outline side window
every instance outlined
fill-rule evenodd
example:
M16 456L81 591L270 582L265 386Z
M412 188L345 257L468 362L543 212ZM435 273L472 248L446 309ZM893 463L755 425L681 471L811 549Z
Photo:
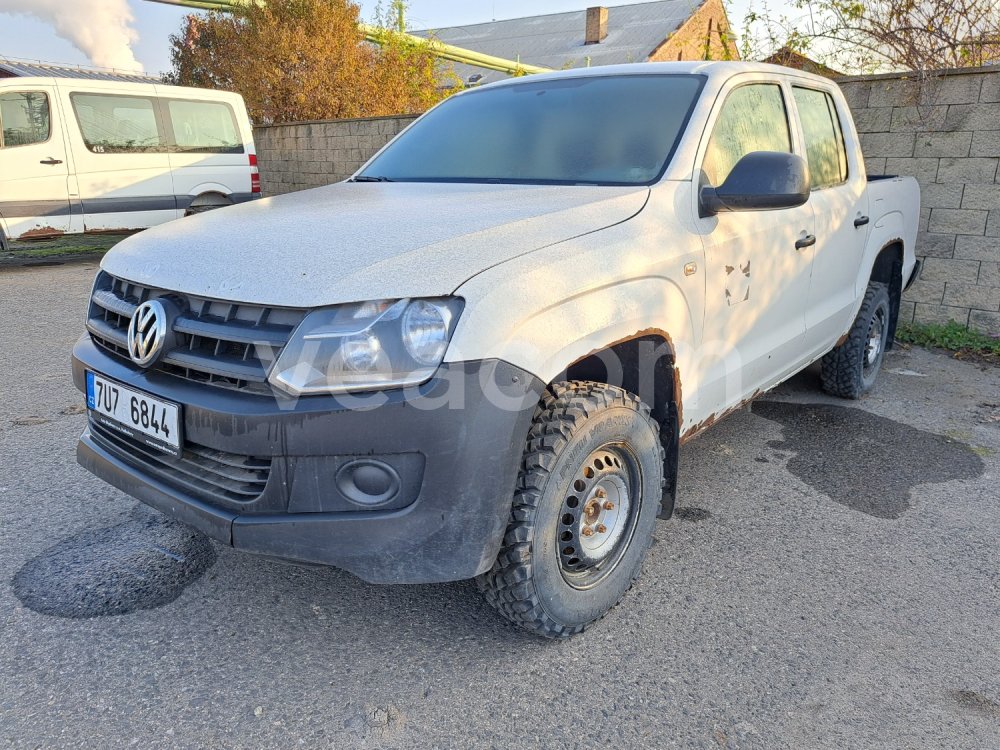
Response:
M49 139L51 130L49 100L44 92L15 92L0 95L0 147L7 148L42 143Z
M219 102L205 102L181 100L167 100L167 109L178 150L186 152L221 153L243 153L244 149L232 109L226 104Z
M157 121L155 100L151 98L131 96L77 93L70 96L86 147L93 153L131 153L164 151L166 147L163 135Z
M754 84L740 87L731 92L724 103L709 142L702 168L710 184L714 186L721 185L739 160L747 154L759 151L791 152L791 140L786 109L780 86L773 84Z
M832 96L828 93L808 88L794 87L793 94L803 130L808 164L813 189L819 189L842 183L847 179L847 158L840 124Z

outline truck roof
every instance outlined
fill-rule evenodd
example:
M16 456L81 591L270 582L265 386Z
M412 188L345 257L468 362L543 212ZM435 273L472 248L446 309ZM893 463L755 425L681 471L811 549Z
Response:
M675 62L646 62L585 68L577 68L508 79L488 84L480 88L489 88L508 85L516 85L520 82L585 77L602 77L620 75L694 74L703 75L711 79L726 79L741 73L756 72L810 79L829 87L830 79L803 71L773 64L752 62L726 61L677 61Z

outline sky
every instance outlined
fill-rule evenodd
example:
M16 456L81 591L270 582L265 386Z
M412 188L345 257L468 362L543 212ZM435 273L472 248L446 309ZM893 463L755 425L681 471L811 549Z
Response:
M0 0L0 57L39 60L46 62L142 69L155 75L170 68L168 35L179 30L185 9L143 0ZM410 28L437 28L501 19L578 10L597 4L598 0L410 0L408 22ZM735 0L729 10L730 20L736 27L742 17L748 0ZM363 18L370 19L377 0L361 0ZM639 0L604 0L608 6L630 4ZM42 13L47 21L28 13ZM76 38L77 47L65 37Z

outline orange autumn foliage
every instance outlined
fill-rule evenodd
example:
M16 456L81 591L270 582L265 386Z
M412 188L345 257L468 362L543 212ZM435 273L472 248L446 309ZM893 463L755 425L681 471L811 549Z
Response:
M231 90L243 95L252 119L259 124L342 118L369 117L422 112L451 93L440 85L449 75L448 69L421 44L416 44L396 32L386 31L381 45L368 43L359 28L360 8L348 0L271 0L265 5L249 4L232 12L187 16L179 34L171 36L172 72L165 77L172 84Z

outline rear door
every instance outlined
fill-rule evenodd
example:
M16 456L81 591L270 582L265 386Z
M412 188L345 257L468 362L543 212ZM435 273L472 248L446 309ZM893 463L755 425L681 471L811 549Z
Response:
M768 387L794 369L801 358L813 255L809 241L814 232L813 210L808 203L798 207L767 211L722 212L714 216L696 218L706 253L706 314L702 362L709 364L704 381L715 411L737 403L758 389ZM738 76L722 90L713 119L709 119L709 137L700 149L695 174L701 185L720 186L740 158L754 151L797 152L797 131L791 124L788 88L771 77Z
M812 184L810 201L815 213L817 245L805 318L809 349L816 351L826 348L849 327L859 293L856 287L858 271L864 255L868 231L868 204L865 173L857 158L850 164L843 123L851 124L849 114L838 110L838 98L820 86L803 83L792 84L792 93L799 121Z
M107 231L141 229L173 219L178 215L170 170L167 141L153 85L94 84L70 88L68 98L73 122L69 129L69 140L74 152L78 186L86 231Z
M181 214L195 202L195 209L241 202L251 199L251 176L248 150L235 108L227 101L175 97L161 93L161 113L171 144L169 159L172 172L173 187Z
M54 86L29 85L22 88L0 88L0 212L7 236L13 239L51 237L69 231L71 223L66 147L54 99Z

